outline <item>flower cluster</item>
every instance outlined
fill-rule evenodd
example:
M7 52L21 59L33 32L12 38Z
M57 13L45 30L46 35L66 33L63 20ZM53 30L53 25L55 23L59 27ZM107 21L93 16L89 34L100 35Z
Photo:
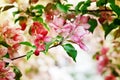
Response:
M75 9L72 4L63 3L59 0L54 0L53 2L49 3L45 6L39 4L39 0L26 0L24 4L19 3L19 0L6 0L7 4L8 3L13 5L8 5L0 8L1 14L0 12L1 15L2 11L6 11L14 7L18 10L13 12L13 16L15 24L10 26L9 21L4 23L0 24L0 72L0 80L14 80L13 78L15 77L13 73L9 72L9 70L4 66L8 66L3 62L3 58L7 58L12 60L20 58L26 56L28 60L34 53L37 57L40 53L40 52L47 53L49 49L55 47L59 45L63 47L63 48L70 57L75 61L76 61L77 51L72 44L73 43L77 44L80 48L86 51L88 50L88 48L85 44L84 40L86 35L94 33L95 30L98 25L101 25L105 33L105 39L109 33L116 29L114 34L113 36L115 39L120 37L119 30L120 32L120 28L118 29L120 25L120 12L120 8L119 6L115 4L115 0L108 0L108 3L104 0L92 0L82 1L78 3L75 7ZM102 73L107 70L108 67L111 66L112 62L109 62L112 60L108 54L108 48L104 47L103 47L101 51L95 56L98 61L98 69L100 73ZM25 49L27 53L25 55L16 57L14 55L18 54L19 51L21 46ZM111 69L110 75L111 73L110 77L109 75L104 79L106 80L110 79L115 80L114 74L112 70ZM98 10L88 10L92 5L91 6L92 2L96 4L96 9ZM116 73L118 70L118 66L117 68L112 65L112 69L114 67ZM115 46L113 51L115 52L119 52L120 51L115 49L117 48ZM26 46L30 48L29 49L27 48L26 50ZM16 5L12 4L16 2ZM27 38L30 37L31 39Z

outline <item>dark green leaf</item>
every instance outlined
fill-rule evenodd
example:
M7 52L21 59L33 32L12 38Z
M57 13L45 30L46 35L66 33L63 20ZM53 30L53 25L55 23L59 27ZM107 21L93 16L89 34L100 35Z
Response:
M83 14L87 13L87 9L90 5L91 1L89 0L88 0L83 4L84 5L80 7L82 8L79 10L81 10Z
M80 12L80 8L84 3L84 1L82 1L78 3L75 8L76 13L79 13Z
M120 7L119 6L114 4L110 4L110 6L115 13L119 16L120 16Z
M102 25L105 32L105 37L114 29L118 27L118 26L113 23L110 24L106 23Z
M15 18L15 23L20 20L25 20L27 18L24 16L19 16L16 20Z
M106 0L101 0L97 1L97 6L100 7L98 6L103 6L107 3Z
M7 58L10 58L9 54L8 53L3 57Z
M2 45L6 47L10 47L6 42L2 41L0 41L0 45Z
M5 11L14 7L14 5L8 5L4 6L4 7L2 11ZM1 7L0 7L1 10L3 8Z
M13 67L13 70L15 74L15 80L20 80L20 79L22 75L21 71L15 66L11 66Z
M33 48L37 48L29 42L25 41L26 42L20 42L19 44L25 45Z
M13 16L14 16L20 13L21 11L18 10L18 11L13 12Z
M72 59L76 62L77 50L75 50L75 48L70 44L64 44L63 47L64 49L71 58L72 56Z
M114 18L114 24L119 25L120 25L120 19L116 18L115 20Z
M27 60L32 56L33 52L34 53L32 49L31 51L27 52L27 56L26 54Z
M114 4L115 4L115 0L108 0L109 3Z
M92 32L93 32L96 27L97 27L97 23L96 19L91 19L87 22L92 26L90 26L89 31Z

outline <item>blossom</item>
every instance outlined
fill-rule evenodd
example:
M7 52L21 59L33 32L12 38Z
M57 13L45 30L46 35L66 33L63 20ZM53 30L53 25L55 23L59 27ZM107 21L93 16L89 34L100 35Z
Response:
M116 80L116 77L112 74L111 74L107 76L106 75L105 80Z
M46 50L45 49L45 42L49 41L49 39L47 35L48 31L44 29L43 25L42 24L38 22L34 22L30 29L30 31L31 35L35 36L34 45L35 43L36 49L34 53L37 57L38 56L40 51Z
M44 29L43 25L37 21L33 22L33 23L30 29L30 34L33 35L41 34L45 36L46 34L47 36L48 31Z
M5 54L6 56L6 54L8 51L9 50L5 47L1 45L0 46L0 57L3 57Z
M15 77L15 73L10 71L11 70L7 67L5 67L5 62L4 62L0 60L0 80L15 80L14 77Z

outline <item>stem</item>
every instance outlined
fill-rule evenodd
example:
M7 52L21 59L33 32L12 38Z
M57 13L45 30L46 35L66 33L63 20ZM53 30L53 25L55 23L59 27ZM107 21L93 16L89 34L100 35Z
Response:
M28 56L26 54L25 55L19 56L11 59L12 61L18 59ZM50 49L57 46L62 44L62 41L56 45L54 45L48 48Z

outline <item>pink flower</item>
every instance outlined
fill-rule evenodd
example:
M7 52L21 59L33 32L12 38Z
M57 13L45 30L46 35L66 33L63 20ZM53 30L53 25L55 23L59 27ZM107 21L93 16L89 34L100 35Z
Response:
M11 70L7 67L5 67L5 62L1 61L0 62L0 80L15 80L14 77L15 77L15 73L10 71Z
M98 70L101 74L102 73L105 67L105 65L106 67L109 62L109 58L105 55L101 55L100 57L99 55L98 62Z
M101 52L103 55L107 55L106 54L109 50L109 48L107 47L102 47Z
M111 74L107 76L106 75L105 80L116 80L116 77L112 74Z
M6 54L8 51L9 50L5 47L1 45L0 46L0 57L3 57L5 54L6 56Z
M37 22L33 22L33 24L30 29L30 34L33 35L41 34L45 36L46 34L47 36L48 31L44 29L43 25L40 23L36 21Z
M48 31L44 29L43 25L42 24L38 22L34 22L32 26L31 25L30 33L34 36L36 37L34 41L34 43L36 47L36 49L34 53L37 57L38 56L40 51L46 50L45 49L45 42L47 42L51 39L47 36Z

